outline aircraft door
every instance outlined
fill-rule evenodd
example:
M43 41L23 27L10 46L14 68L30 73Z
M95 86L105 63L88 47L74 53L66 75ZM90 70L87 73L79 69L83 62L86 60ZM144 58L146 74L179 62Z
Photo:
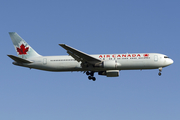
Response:
M47 63L47 58L43 58L43 64L46 65Z
M158 56L156 55L154 55L154 61L157 62L158 60Z

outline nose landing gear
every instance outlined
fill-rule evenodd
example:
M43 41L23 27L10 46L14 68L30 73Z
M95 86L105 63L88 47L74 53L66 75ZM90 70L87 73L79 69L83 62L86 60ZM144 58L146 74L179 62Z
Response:
M92 70L91 72L87 71L86 74L87 75L91 75L87 77L89 78L87 79L95 81L96 79L94 76L94 72Z
M160 72L158 74L160 77L162 73Z
M158 75L161 76L162 72L161 74L162 70L162 66L161 68L160 66Z

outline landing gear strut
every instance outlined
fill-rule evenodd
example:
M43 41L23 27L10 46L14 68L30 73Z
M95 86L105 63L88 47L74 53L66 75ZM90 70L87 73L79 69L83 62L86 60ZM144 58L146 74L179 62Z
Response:
M162 72L161 74L162 70L162 66L161 68L160 66L158 75L161 76Z
M87 75L91 75L87 77L89 78L87 79L91 80L91 78L94 82L96 79L94 76L94 72L92 70L91 72L87 71L86 74Z

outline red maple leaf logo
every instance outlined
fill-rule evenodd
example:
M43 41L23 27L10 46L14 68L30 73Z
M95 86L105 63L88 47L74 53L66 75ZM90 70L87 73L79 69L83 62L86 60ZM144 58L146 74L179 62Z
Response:
M145 54L142 56L147 57L149 56L149 54Z
M29 49L29 47L25 47L25 46L26 45L22 44L19 49L17 46L17 52L19 52L19 55L27 54L27 52Z

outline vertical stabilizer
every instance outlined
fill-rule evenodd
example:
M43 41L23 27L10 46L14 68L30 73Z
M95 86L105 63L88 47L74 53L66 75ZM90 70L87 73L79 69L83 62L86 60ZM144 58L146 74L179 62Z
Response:
M33 57L37 57L40 56L28 43L24 40L15 32L9 32L9 34L13 43L14 46L17 53L18 57L25 59Z

